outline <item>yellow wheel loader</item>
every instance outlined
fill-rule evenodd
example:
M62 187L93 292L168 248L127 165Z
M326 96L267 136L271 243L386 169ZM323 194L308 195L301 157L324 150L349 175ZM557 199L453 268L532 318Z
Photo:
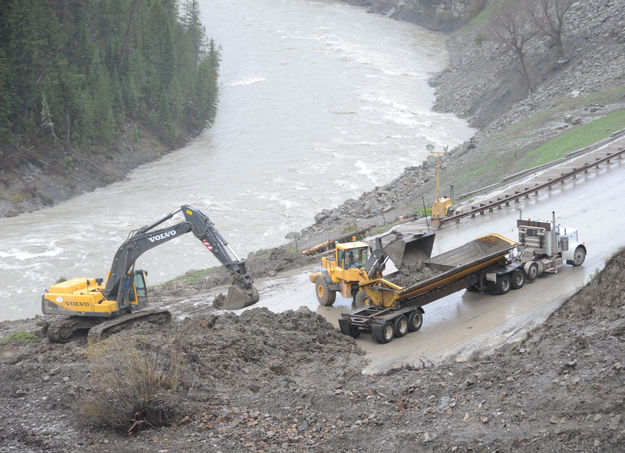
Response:
M145 278L147 272L135 268L135 262L140 255L149 250L191 231L213 254L230 273L232 280L223 307L227 309L239 309L256 303L260 297L253 285L253 279L247 272L245 262L239 259L207 216L192 206L184 205L179 209L152 223L130 233L129 237L118 249L105 282L100 278L76 278L53 285L42 297L42 312L47 315L61 315L58 319L50 323L46 334L52 342L66 342L79 330L89 330L88 340L97 340L105 332L138 320L146 320L152 322L163 322L172 318L168 310L147 310L148 292ZM158 229L153 229L178 213L182 211L185 220L171 226Z
M360 285L381 277L389 258L397 267L413 265L430 257L434 241L434 233L430 232L411 235L406 236L394 230L388 233L376 237L374 248L364 242L357 241L335 244L334 256L321 258L321 264L323 271L310 274L309 278L315 285L316 296L321 305L330 306L334 304L337 291L345 298L353 298L353 308L364 306L365 292L360 290ZM394 239L384 245L383 239L394 234Z

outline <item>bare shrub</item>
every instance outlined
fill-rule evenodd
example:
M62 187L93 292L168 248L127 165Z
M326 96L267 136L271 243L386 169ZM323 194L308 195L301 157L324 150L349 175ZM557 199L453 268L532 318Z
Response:
M175 341L165 345L152 346L145 339L127 338L116 336L90 346L87 353L91 364L90 393L80 406L80 412L89 423L126 431L130 434L145 428L171 425L176 414L176 408L181 400L180 392L182 361L180 347Z
M565 54L562 35L565 18L571 9L576 0L531 0L528 4L528 10L533 22L541 33L552 41L557 48L560 56L564 58Z
M520 65L520 72L526 82L531 93L534 89L532 81L529 74L527 61L528 57L528 52L527 48L529 43L537 33L537 31L529 19L529 13L527 7L528 0L520 0L513 2L503 2L495 11L492 15L489 22L490 29L493 36L496 41L503 45L504 49L514 55L517 59Z

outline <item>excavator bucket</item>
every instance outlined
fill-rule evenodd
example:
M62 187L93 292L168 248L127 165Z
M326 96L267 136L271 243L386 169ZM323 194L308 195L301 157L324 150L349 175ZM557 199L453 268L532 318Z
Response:
M255 304L259 299L259 294L256 288L252 286L245 286L236 281L229 287L226 297L220 294L213 303L214 308L229 310L235 310L244 308Z
M435 237L435 233L430 232L400 237L390 242L384 249L397 268L409 266L414 266L428 260L431 256Z

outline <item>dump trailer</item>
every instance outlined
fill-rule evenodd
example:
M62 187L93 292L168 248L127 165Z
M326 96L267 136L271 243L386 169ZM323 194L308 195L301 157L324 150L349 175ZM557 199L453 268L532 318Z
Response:
M411 331L420 330L423 320L423 306L431 302L463 289L488 290L497 294L504 294L512 288L519 288L524 282L523 263L514 251L517 246L516 242L497 234L490 234L474 240L454 249L418 263L413 263L401 270L384 277L361 283L358 298L363 300L365 307L342 315L339 324L342 333L356 338L363 332L370 332L376 341L387 344L395 337L401 337Z

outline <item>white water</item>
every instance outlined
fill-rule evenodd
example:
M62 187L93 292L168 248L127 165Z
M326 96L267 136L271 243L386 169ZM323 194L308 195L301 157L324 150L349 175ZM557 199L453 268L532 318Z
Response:
M299 230L312 223L314 214L393 179L407 166L417 165L427 157L426 144L453 146L467 139L473 131L454 116L430 111L435 97L426 80L446 63L443 38L416 27L367 13L361 9L330 1L283 0L205 0L200 2L208 34L223 48L219 112L214 125L186 147L134 171L126 180L35 213L0 220L0 319L22 318L40 313L40 294L59 277L105 277L116 250L131 230L151 222L187 203L196 206L210 217L240 256L282 243L287 232ZM188 270L216 265L215 259L190 234L142 255L137 264L148 271L150 284L166 281Z

